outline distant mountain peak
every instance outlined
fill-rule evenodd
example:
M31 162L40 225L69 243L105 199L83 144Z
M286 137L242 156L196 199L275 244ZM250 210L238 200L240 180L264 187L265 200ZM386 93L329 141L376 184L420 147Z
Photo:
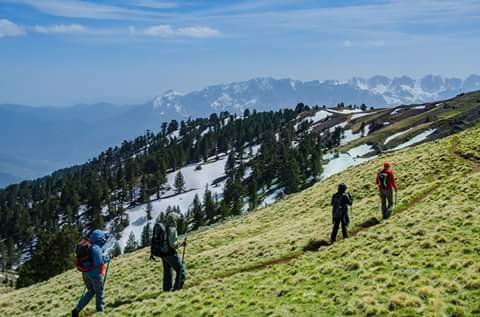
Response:
M154 99L153 108L170 109L187 116L205 115L213 111L221 111L240 112L247 108L262 110L272 110L302 102L312 105L321 105L334 106L338 103L343 102L347 104L365 104L377 107L394 106L402 104L419 103L452 97L461 92L480 89L480 76L472 75L464 80L457 78L444 78L438 75L429 74L419 79L415 79L405 75L391 78L383 75L376 75L369 78L355 77L347 81L337 80L320 80L302 81L288 78L276 79L269 77L257 77L249 80L209 86L201 90L183 94L170 90Z
M171 89L169 90L168 90L163 94L157 97L153 100L153 106L155 109L164 108L174 108L176 111L180 113L182 109L176 102L175 104L175 99L184 95L184 94Z

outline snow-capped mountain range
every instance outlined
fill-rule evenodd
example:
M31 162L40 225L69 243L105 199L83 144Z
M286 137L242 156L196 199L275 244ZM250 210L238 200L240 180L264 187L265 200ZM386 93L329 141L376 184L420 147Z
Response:
M257 78L241 82L209 86L204 89L184 94L170 90L154 99L152 103L155 109L160 109L164 114L173 111L185 116L205 115L212 112L221 111L240 112L247 108L260 111L276 109L294 105L299 102L314 105L322 105L333 106L341 102L348 104L360 104L364 103L370 106L381 107L426 102L453 97L462 92L466 92L480 89L480 75L472 75L463 80L458 78L445 78L441 76L429 75L416 79L406 76L390 78L385 76L377 75L370 78L355 77L347 81L328 80L322 81L302 81L290 79Z

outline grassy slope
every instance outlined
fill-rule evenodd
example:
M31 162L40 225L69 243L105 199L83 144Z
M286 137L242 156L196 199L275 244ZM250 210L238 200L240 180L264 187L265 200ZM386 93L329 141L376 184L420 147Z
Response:
M186 259L188 275L185 291L167 294L161 292L161 264L147 262L148 252L144 250L113 260L107 287L108 316L254 316L258 315L287 316L305 315L310 316L378 315L407 316L423 315L432 316L480 316L480 265L477 258L480 248L480 173L470 173L476 164L465 160L480 158L480 127L455 136L391 154L346 171L298 194L290 196L272 206L190 235ZM0 310L4 316L67 316L82 290L79 273L71 271L40 284L0 296ZM339 181L346 181L355 198L351 227L352 237L314 252L302 252L303 247L312 239L327 239L331 228L329 200ZM400 185L399 204L391 219L369 229L362 229L360 224L373 216L379 217L377 193L373 182L376 171L384 159L393 161ZM92 303L83 315L92 315Z

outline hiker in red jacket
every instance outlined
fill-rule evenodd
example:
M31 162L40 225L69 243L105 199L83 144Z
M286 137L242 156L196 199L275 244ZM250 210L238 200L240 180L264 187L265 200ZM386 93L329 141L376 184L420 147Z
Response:
M377 174L376 181L377 186L378 184L381 199L381 203L382 213L383 219L388 219L391 213L394 203L393 194L393 190L397 191L398 188L395 180L395 176L391 166L390 162L384 162L384 168Z

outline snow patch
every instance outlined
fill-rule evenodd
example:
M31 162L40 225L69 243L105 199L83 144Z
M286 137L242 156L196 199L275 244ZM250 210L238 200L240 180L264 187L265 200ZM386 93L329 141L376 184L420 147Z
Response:
M437 130L435 129L429 129L419 134L408 141L404 143L403 143L396 147L390 150L390 151L394 151L402 149L410 146L424 141L425 140L432 134Z
M384 145L388 144L389 142L398 137L410 131L411 130L413 129L411 128L408 129L397 133L396 133L386 138L384 142Z
M342 139L340 141L340 145L345 145L349 143L362 137L362 134L360 130L359 132L354 134L352 130L350 129L344 131L344 135ZM371 125L366 125L364 131L367 133L369 130L369 126Z
M360 109L346 109L340 110L328 109L329 113L330 112L341 114L346 114L359 113L364 112Z
M373 151L373 148L369 145L364 144L356 147L352 149L346 153L339 153L338 156L332 158L327 164L323 166L323 172L320 178L323 180L328 178L343 171L352 166L355 166L370 160L378 156L365 157L360 157ZM329 156L324 156L325 158Z
M318 110L313 116L309 116L304 118L294 126L295 130L298 130L298 127L304 122L308 121L312 121L314 125L316 123L317 123L322 120L332 115L332 114L327 111L323 110Z
M363 156L373 151L373 149L371 145L364 144L359 146L358 146L349 150L348 153L351 157L355 158Z
M351 116L351 120L353 120L366 116L376 113L374 112L371 112L367 113L362 113L354 114Z
M389 114L393 115L398 114L400 112L405 110L405 108L397 108Z

